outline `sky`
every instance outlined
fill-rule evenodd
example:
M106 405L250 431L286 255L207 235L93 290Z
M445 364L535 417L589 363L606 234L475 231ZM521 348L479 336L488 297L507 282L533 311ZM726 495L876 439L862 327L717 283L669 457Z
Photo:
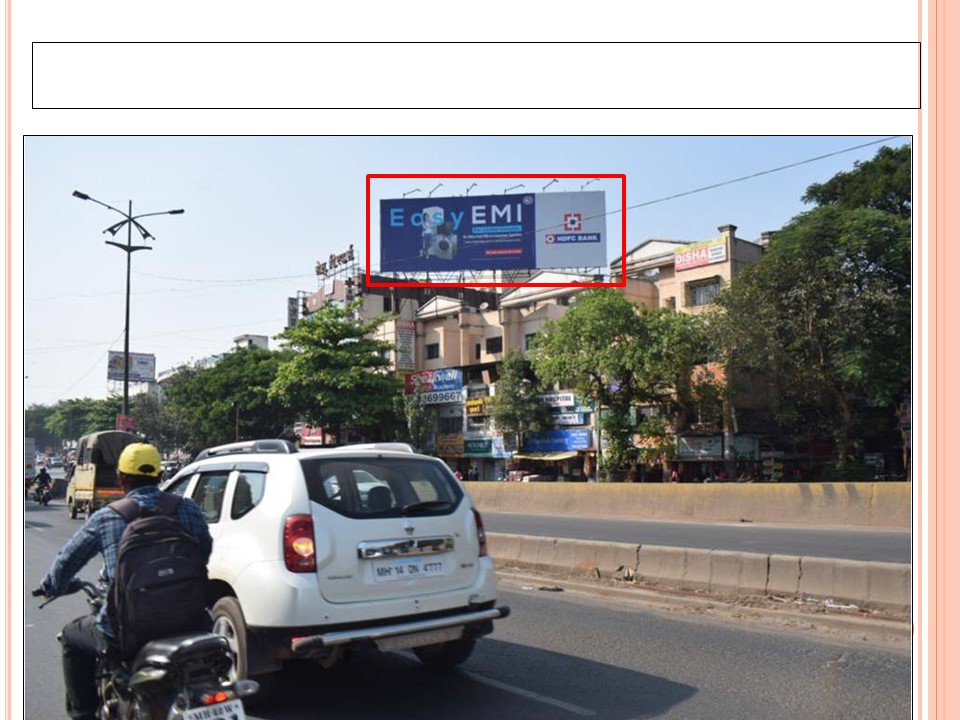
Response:
M163 136L33 136L24 140L24 394L26 406L82 397L103 398L123 387L106 379L108 350L123 351L126 253L105 244L104 230L122 217L101 206L71 196L75 189L125 212L131 199L135 215L183 208L184 215L149 217L142 222L155 238L144 243L134 231L134 243L153 247L132 254L130 352L155 353L157 372L232 349L234 337L244 334L275 336L285 326L287 298L319 288L314 264L354 245L365 267L366 173L526 173L627 174L627 249L651 237L693 241L716 237L719 225L734 224L739 238L756 241L762 232L779 228L810 207L799 200L807 187L872 157L883 143L895 147L911 141L905 136L842 153L883 136L457 137ZM371 201L403 195L441 197L465 194L473 179L420 179L377 181ZM608 262L620 255L620 183L601 179L587 189L605 191L608 218ZM521 182L524 192L541 192L550 179L477 179L470 195L498 194ZM561 179L547 191L578 191L587 179ZM763 175L661 202L653 201L759 173ZM370 268L379 268L378 225L373 222ZM125 229L116 239L126 243Z

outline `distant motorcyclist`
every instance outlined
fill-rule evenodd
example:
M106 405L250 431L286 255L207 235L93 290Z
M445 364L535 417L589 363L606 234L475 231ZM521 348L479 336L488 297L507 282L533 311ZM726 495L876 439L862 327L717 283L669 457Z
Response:
M45 467L40 470L35 479L34 497L36 502L44 504L49 501L50 494L52 490L52 478Z
M97 616L87 615L76 619L66 625L62 633L62 657L67 713L73 720L96 720L99 706L96 676L97 656L110 645L113 635L108 616L107 602ZM106 580L111 581L116 574L118 545L128 522L117 510L108 506L97 510L60 551L42 582L42 589L47 597L55 597L66 590L70 581L98 553L103 555ZM147 510L154 510L164 494L158 487L161 474L161 459L156 447L146 443L133 443L124 448L118 460L117 477L128 498ZM196 540L207 559L212 548L212 540L202 512L192 500L183 497L177 506L174 517Z
M38 486L50 486L52 483L52 477L48 472L46 467L42 467L35 477L35 481Z

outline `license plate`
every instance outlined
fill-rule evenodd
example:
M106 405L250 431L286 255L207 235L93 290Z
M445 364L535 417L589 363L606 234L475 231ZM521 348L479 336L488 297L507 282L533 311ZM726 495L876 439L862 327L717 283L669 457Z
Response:
M236 699L214 705L196 708L187 710L182 713L183 720L245 720L245 713L241 699Z
M378 648L382 651L391 651L441 643L459 639L464 631L462 626L453 627L384 638L376 641Z
M445 571L445 566L442 558L425 556L417 557L381 559L374 561L373 571L375 582L385 582L443 575Z

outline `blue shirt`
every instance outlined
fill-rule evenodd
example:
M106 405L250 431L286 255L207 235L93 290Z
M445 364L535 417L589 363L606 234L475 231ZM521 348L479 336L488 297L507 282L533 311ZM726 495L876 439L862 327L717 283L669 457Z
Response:
M119 513L108 507L103 507L92 514L88 520L59 552L43 581L51 596L60 595L74 576L92 559L98 554L103 554L105 574L108 581L112 581L115 575L119 542L127 523ZM206 562L212 550L212 539L201 509L190 498L181 498L174 515L175 519L198 541ZM141 508L154 509L164 493L155 485L134 488L125 496L134 500ZM97 618L97 626L105 634L112 637L105 602Z

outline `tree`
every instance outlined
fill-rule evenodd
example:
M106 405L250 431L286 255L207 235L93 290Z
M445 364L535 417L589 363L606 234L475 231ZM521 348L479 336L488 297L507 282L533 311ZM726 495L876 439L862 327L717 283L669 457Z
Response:
M707 348L704 320L698 316L681 314L666 308L654 310L638 306L613 289L591 289L578 296L576 303L562 318L546 325L531 354L534 370L544 383L571 383L581 397L593 398L599 408L606 408L600 430L606 434L607 456L604 461L608 467L619 467L633 452L632 435L636 430L631 409L637 405L652 406L670 415L673 434L683 429L688 411L699 399L697 388L702 381L691 377L694 366L704 361Z
M74 440L89 433L113 429L116 425L116 416L122 408L122 399L118 396L112 396L105 399L93 399L89 398L73 399L58 402L45 421L45 427L52 433L64 439Z
M171 447L186 447L191 453L210 446L246 439L279 437L293 421L294 415L279 398L271 397L269 391L289 353L251 347L237 349L224 355L217 363L209 367L189 366L182 368L165 384L161 433Z
M401 396L402 410L409 439L412 445L420 451L424 450L428 439L435 427L437 414L434 406L424 404L424 392L421 377L417 374L413 374L414 389L412 393Z
M912 212L912 184L911 145L904 145L898 148L882 147L870 161L857 161L853 171L838 173L825 183L814 183L807 188L802 200L808 203L812 202L822 207L833 206L845 209L871 208L909 219Z
M51 406L39 404L33 404L24 410L24 437L34 437L38 450L48 447L60 449L62 442L73 438L66 438L50 431L46 426L46 421L55 409Z
M909 388L911 351L911 228L909 216L909 148L892 151L884 148L876 159L821 185L812 185L805 196L826 204L797 217L775 235L764 258L739 276L736 283L717 300L725 315L722 335L736 363L763 379L766 405L783 433L801 442L826 435L835 441L839 466L847 462L849 449L860 442L871 406L888 405L892 414L902 393ZM892 174L896 187L878 178L877 172L895 160L899 163Z
M503 434L513 434L516 438L516 448L523 449L525 436L531 432L540 432L548 426L551 414L549 408L538 399L539 386L535 379L528 377L527 363L522 352L511 348L504 355L498 366L498 376L495 393L490 409L495 427Z
M394 397L400 390L401 382L390 370L389 352L394 348L391 344L371 337L375 330L390 317L385 315L366 321L358 319L359 301L343 307L330 302L276 337L293 352L280 366L277 377L270 385L269 397L284 404L309 423L328 429L342 442L346 430L367 430L375 432L381 418L392 412Z

